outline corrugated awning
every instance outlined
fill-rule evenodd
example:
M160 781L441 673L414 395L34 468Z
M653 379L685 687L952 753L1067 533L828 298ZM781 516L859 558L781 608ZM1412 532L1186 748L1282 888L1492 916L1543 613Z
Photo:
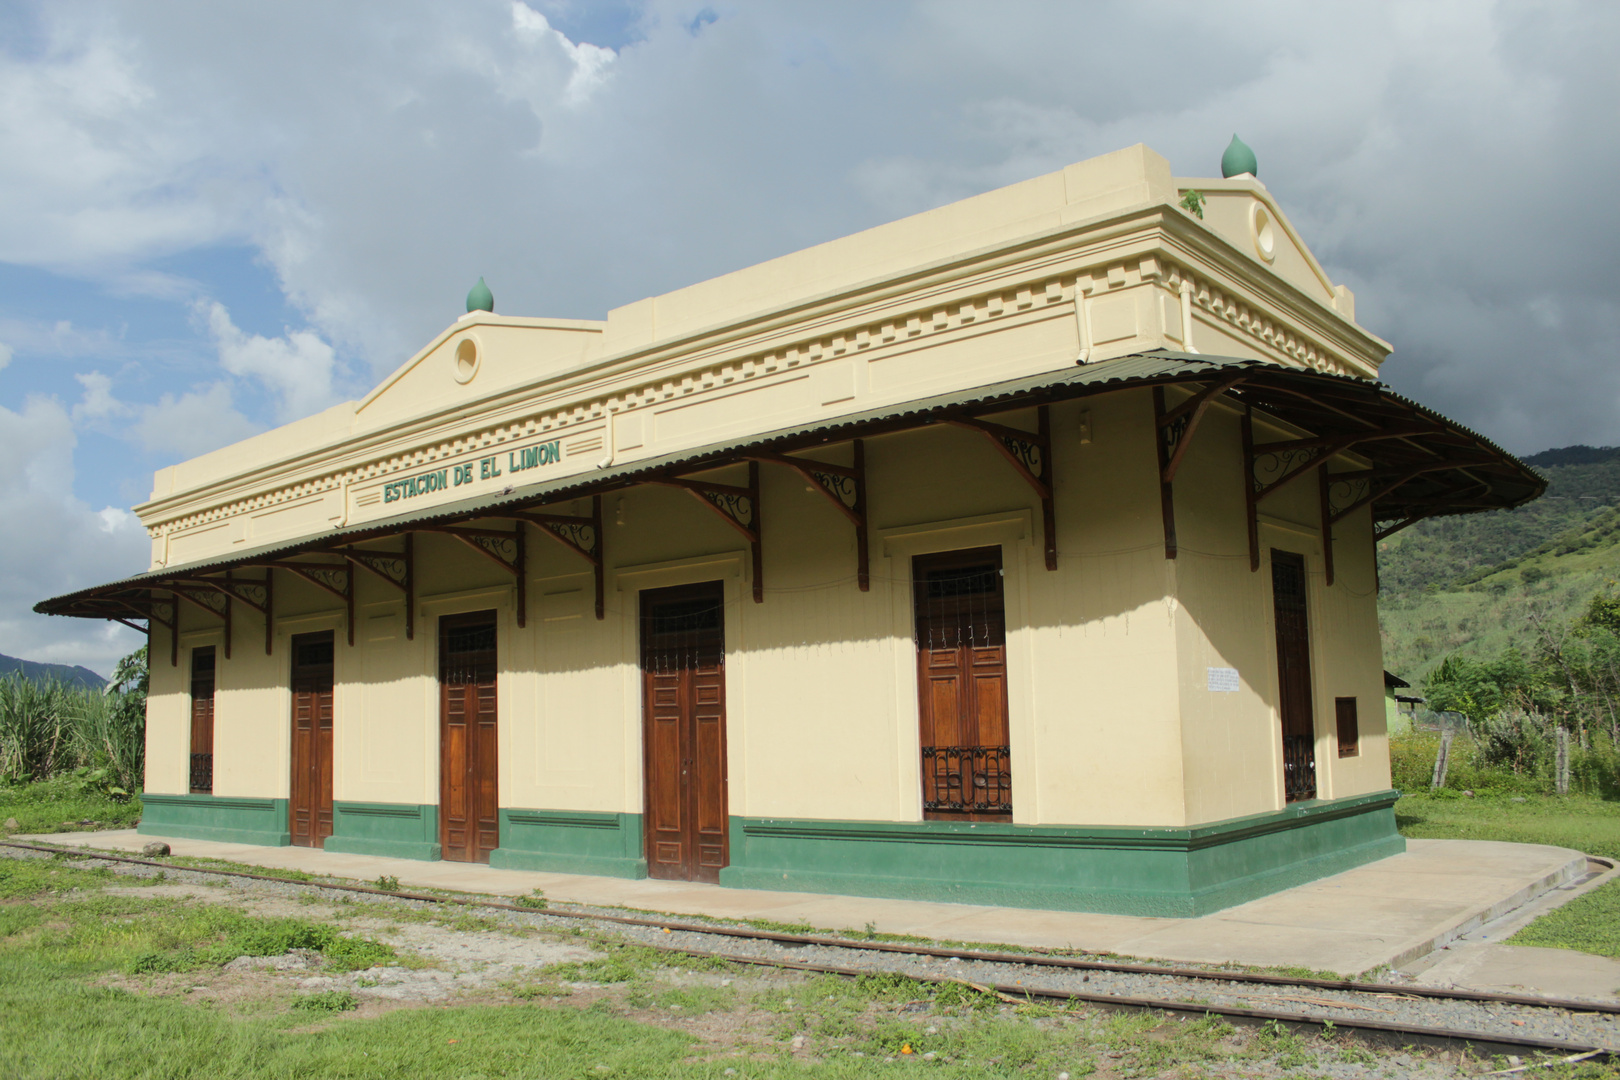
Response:
M1514 507L1542 494L1546 481L1493 443L1377 383L1254 360L1155 350L928 398L477 496L426 509L166 567L45 600L34 606L39 613L101 618L151 618L152 592L163 591L196 604L197 598L169 586L198 587L254 604L239 579L229 588L220 574L271 565L291 570L336 593L334 582L320 580L331 561L296 565L292 560L325 554L390 578L388 568L367 557L392 558L399 553L371 551L356 546L421 531L451 532L511 567L491 546L500 539L471 523L493 519L529 521L547 529L601 568L599 536L590 536L591 518L558 518L547 506L643 483L674 483L704 497L748 537L746 514L729 512L719 503L747 499L747 488L689 480L688 475L739 462L769 462L807 469L850 470L788 455L811 448L941 423L960 424L983 432L1038 491L1042 491L1041 433L1010 428L985 418L998 413L1140 386L1183 386L1194 395L1171 408L1158 393L1162 480L1169 485L1207 405L1220 396L1307 434L1252 446L1250 509L1275 489L1345 451L1372 463L1368 469L1330 474L1332 490L1323 492L1324 519L1336 520L1369 504L1383 535L1423 517ZM1167 555L1174 556L1173 523L1166 512ZM815 479L833 493L838 481L825 472ZM1048 531L1048 566L1055 566L1055 551ZM856 517L846 497L843 510Z

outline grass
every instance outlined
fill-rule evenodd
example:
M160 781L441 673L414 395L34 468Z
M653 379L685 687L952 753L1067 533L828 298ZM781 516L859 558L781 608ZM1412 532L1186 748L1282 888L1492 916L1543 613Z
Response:
M239 953L316 946L343 966L334 924L252 917L218 901L105 894L101 887L129 879L105 869L80 870L61 859L0 859L0 1076L130 1078L370 1078L625 1077L838 1080L904 1074L919 1068L952 1080L1041 1076L1259 1074L1319 1069L1348 1059L1345 1041L1232 1027L1217 1019L1184 1019L1149 1013L1013 1006L964 985L927 983L889 974L851 979L739 968L710 959L667 954L601 934L585 942L604 954L595 960L520 976L480 1003L406 1007L376 1004L364 992L374 981L351 975L349 985L301 995L275 991L283 976L259 974L260 999L230 1004L188 991L224 977L196 965ZM1391 1051L1355 1050L1358 1062L1386 1064ZM558 984L561 977L598 984L575 990ZM343 915L381 905L344 905Z
M1573 900L1541 917L1509 939L1509 944L1569 949L1620 959L1620 882L1611 882Z
M1520 795L1522 802L1515 802L1511 796L1490 794L1469 798L1451 791L1440 795L1414 794L1401 797L1394 807L1400 833L1411 838L1498 840L1565 847L1620 861L1620 803L1587 796Z
M1620 803L1582 796L1519 796L1520 802L1506 795L1484 795L1469 799L1450 791L1440 795L1404 795L1395 805L1397 823L1404 836L1417 838L1478 839L1554 845L1620 861ZM1566 949L1620 958L1620 882L1611 882L1542 916L1510 938L1508 944Z
M15 818L19 828L9 831L23 833L46 833L80 831L93 828L130 828L140 819L142 808L139 796L115 798L69 775L24 784L0 784L0 822ZM87 820L95 825L80 824Z

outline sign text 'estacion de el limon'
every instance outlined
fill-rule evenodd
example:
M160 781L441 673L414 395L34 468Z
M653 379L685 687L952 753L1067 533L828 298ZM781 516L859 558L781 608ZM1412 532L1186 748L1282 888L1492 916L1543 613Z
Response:
M481 481L487 481L558 463L562 458L559 439L545 442L478 459L474 462L450 465L386 483L383 487L383 502L387 503L418 497Z

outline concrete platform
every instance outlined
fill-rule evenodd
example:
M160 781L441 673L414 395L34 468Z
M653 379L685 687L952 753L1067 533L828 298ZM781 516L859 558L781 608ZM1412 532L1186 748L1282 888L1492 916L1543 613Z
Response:
M174 853L367 881L391 875L407 886L515 896L540 888L552 902L629 908L732 919L765 919L808 924L829 930L862 929L954 941L1073 949L1164 961L1305 967L1349 975L1380 967L1408 964L1587 874L1587 857L1569 849L1488 841L1412 840L1403 854L1203 917L1187 919L1138 917L724 888L712 885L496 869L478 865L332 853L299 847L280 848L158 837L125 831L15 838L133 853L152 840L166 839Z

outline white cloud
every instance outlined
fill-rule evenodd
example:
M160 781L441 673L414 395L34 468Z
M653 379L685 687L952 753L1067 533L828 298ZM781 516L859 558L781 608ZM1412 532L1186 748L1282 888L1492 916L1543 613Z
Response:
M12 348L4 343L0 343L0 370L2 370L9 364L12 359L14 354Z
M149 562L150 540L132 516L119 510L124 520L93 511L72 495L74 436L71 417L57 400L33 395L18 412L0 406L0 474L22 480L0 486L0 552L4 552L5 573L0 574L0 653L36 660L84 665L106 673L117 659L142 643L138 634L116 625L36 616L29 609L41 599L140 572Z
M1211 175L1234 129L1258 150L1263 177L1331 270L1358 290L1364 323L1398 345L1389 378L1434 405L1529 450L1542 440L1620 441L1620 422L1604 391L1570 396L1561 388L1606 379L1617 302L1606 294L1620 212L1602 186L1620 167L1620 142L1607 111L1620 92L1620 8L1603 4L1256 5L1181 9L1170 24L1150 5L1004 5L988 20L982 5L955 0L869 5L727 5L712 19L687 0L649 0L631 15L639 36L616 53L560 32L582 8L566 0L399 0L384 19L366 5L280 6L250 20L234 6L92 2L36 7L40 49L0 55L1 260L76 268L140 293L190 299L189 282L151 265L155 255L235 242L258 250L319 343L389 371L455 318L470 283L485 275L503 312L596 317L607 308L1135 142L1155 146L1185 175ZM237 366L272 387L285 416L326 399L244 356ZM1551 344L1517 291L1556 297L1563 322ZM269 340L308 362L293 334ZM1150 64L1129 42L1153 41Z
M287 329L284 337L270 338L245 333L235 326L226 308L216 301L199 306L218 350L221 366L232 375L255 378L277 396L277 418L286 421L309 415L334 403L333 385L335 362L334 349L312 331Z
M238 441L262 430L262 426L254 423L236 409L229 384L221 380L204 389L178 395L164 393L157 404L140 406L138 420L131 426L131 433L146 450L172 459L185 460Z
M84 392L81 402L73 407L72 417L75 422L107 418L128 412L128 407L112 395L112 378L98 371L73 375L83 388Z
M139 519L130 511L120 508L109 506L99 511L97 515L101 522L102 531L110 535L115 535L133 530L140 529Z
M110 20L89 8L71 12L48 9L39 12L40 50L0 51L0 99L8 103L0 118L0 189L5 192L7 211L0 219L0 260L83 272L211 241L230 231L241 207L240 192L223 186L200 192L198 184L221 178L198 129L154 88L130 39L117 33Z
M552 28L545 16L518 0L511 0L512 24L519 37L532 43L544 42L561 48L574 65L564 89L564 100L571 105L583 104L606 79L612 62L618 56L613 50L586 43L576 43Z

